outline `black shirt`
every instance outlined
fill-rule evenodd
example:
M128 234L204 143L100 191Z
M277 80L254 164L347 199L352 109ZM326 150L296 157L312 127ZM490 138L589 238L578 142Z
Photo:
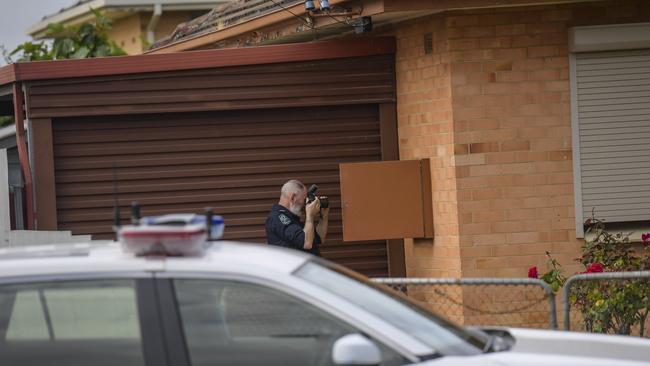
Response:
M282 205L275 204L266 220L266 232L269 245L273 245L300 250L319 256L320 256L319 244L321 244L321 239L316 230L311 250L305 250L304 245L305 235L303 229L305 224L300 222L300 218Z

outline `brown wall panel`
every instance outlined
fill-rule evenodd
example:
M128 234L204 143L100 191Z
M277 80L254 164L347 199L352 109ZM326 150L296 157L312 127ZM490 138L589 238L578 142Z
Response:
M319 184L321 193L330 197L332 207L330 233L322 251L325 257L371 276L388 276L386 241L343 243L338 165L345 162L378 161L382 159L378 105L343 106L184 113L146 115L63 118L53 120L54 162L56 185L58 228L78 234L92 234L94 238L112 238L111 225L113 198L113 166L115 166L123 218L128 216L130 202L135 200L141 203L144 216L178 212L201 212L206 205L213 208L227 220L225 239L265 242L264 223L271 205L278 200L280 187L288 179L295 178Z
M29 82L30 103L29 110L30 118L47 117L134 114L220 110L263 109L270 108L383 103L395 101L394 84L394 55L381 55L365 57L249 66L237 66L211 69L116 76L38 81Z
M35 200L37 219L36 229L41 230L57 230L56 205L54 174L53 150L52 133L52 125L50 119L34 119L30 121L30 127L33 138L32 144L33 164L33 172L35 183Z

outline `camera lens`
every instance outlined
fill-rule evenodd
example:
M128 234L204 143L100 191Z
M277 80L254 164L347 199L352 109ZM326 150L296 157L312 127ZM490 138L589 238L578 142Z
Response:
M319 197L320 203L320 207L323 208L328 208L329 206L329 201L327 197Z

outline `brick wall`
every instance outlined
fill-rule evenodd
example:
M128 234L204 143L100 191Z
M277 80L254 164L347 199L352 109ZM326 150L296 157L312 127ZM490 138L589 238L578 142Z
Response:
M621 0L564 5L490 9L449 12L397 25L393 31L398 40L397 63L398 112L401 160L431 157L435 230L434 246L430 241L407 242L407 268L409 276L522 277L533 264L545 269L545 251L549 251L564 265L571 265L580 250L581 242L575 238L568 54L568 28L579 25L613 24L650 21L650 0ZM426 33L433 33L434 53L424 55L423 38ZM569 266L569 273L578 268Z
M394 34L397 40L398 48L396 58L398 130L399 134L400 156L402 160L430 158L432 179L435 244L430 240L406 240L406 264L408 277L455 277L460 276L459 240L456 183L456 170L454 166L454 129L453 125L449 60L445 22L444 17L429 17L396 28ZM431 34L433 47L431 54L425 54L424 45L424 34Z
M568 28L578 25L624 23L650 20L650 1L610 1L566 5L459 12L449 14L446 20L451 67L452 101L455 134L462 274L467 277L484 276L510 277L525 276L530 265L546 268L545 251L550 251L563 265L572 265L583 243L575 238L575 224L568 54Z

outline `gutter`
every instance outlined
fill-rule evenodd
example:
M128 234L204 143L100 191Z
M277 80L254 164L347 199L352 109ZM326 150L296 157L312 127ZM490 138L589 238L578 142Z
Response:
M153 13L147 27L147 41L152 45L155 41L155 29L163 12L161 3L155 3Z
M294 15L301 16L305 14L304 3L302 2L291 7L287 7L287 11L280 8L276 11L270 12L223 29L217 29L210 31L197 34L146 52L144 54L157 54L177 52L192 50L246 33L256 31L277 23L284 22L288 20L295 19ZM329 0L331 6L349 2L351 0Z
M64 11L42 19L39 23L33 25L26 29L25 33L36 39L37 39L45 35L48 25L52 23L61 23L69 21L72 19L84 16L91 12L91 9L100 10L106 6L106 0L94 0L87 3L65 10Z

